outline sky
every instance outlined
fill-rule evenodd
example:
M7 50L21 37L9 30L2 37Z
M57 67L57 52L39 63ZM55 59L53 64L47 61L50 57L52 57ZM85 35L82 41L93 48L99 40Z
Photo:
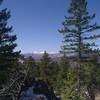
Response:
M12 33L17 35L17 41L16 41L18 45L17 50L21 50L23 54L24 53L37 53L45 51L54 53L60 51L60 47L62 44L63 36L57 30L62 28L62 24L61 24L64 20L64 16L67 15L68 15L67 10L69 6L71 0L4 0L3 4L2 4L1 8L8 8L8 10L11 10L11 17L9 21L9 25L12 25L14 32ZM91 14L96 13L96 17L95 20L100 26L100 15L99 11L100 7L100 0L88 0L88 10L90 13ZM100 40L97 40L96 42L99 46L100 48Z

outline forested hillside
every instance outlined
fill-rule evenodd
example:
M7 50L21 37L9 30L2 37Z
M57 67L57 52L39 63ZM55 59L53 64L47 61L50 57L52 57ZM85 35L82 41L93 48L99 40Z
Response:
M45 50L43 54L25 54L21 53L21 50L16 50L17 44L16 39L17 41L17 34L15 33L16 35L13 34L13 26L9 26L9 20L11 17L11 13L7 8L3 9L0 8L0 100L100 100L100 50L98 46L96 45L98 41L96 40L100 38L99 30L100 30L100 26L95 22L95 18L96 14L93 14L89 13L88 8L88 0L70 0L69 8L66 15L64 20L62 23L62 28L58 30L59 34L61 34L63 37L62 45L59 53L54 54L50 54L46 51ZM3 5L3 0L0 0L0 6ZM27 44L22 44L25 45Z

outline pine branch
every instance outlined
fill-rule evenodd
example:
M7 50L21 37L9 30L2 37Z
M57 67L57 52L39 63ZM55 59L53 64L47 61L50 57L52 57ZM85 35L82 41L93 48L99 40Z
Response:
M71 33L67 34L63 34L65 35L64 38L64 39L69 38L69 39L72 38L78 38L79 36L79 35Z
M76 39L65 39L63 42L65 43L66 42L80 42Z
M91 25L87 25L81 28L83 30L85 30L93 28L97 26L96 22L95 24Z
M88 16L83 16L82 20L85 21L83 20L88 20L88 22L93 19L95 18L95 14L91 15L93 16L86 15Z
M60 30L57 30L61 33L65 33L63 34L68 33L77 33L78 35L79 31L74 29L69 29L66 27Z
M94 42L92 43L87 43L81 44L85 47L89 47L93 46L96 47L97 46Z
M83 33L91 32L96 30L100 29L100 26L94 26L82 32Z
M100 38L100 35L92 35L94 36L90 36L86 37L88 36L84 37L83 36L83 40L93 40L94 38L94 40L98 38Z

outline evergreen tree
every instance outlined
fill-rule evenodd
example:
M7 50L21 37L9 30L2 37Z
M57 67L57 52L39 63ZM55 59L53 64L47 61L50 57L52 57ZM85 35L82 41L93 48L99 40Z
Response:
M19 58L20 51L16 52L18 51L15 51L15 49L17 45L15 42L17 38L16 39L16 35L12 35L10 34L13 30L12 31L12 26L9 26L8 23L9 18L11 17L10 13L11 12L6 9L4 9L0 11L0 85L7 81L7 79L9 76L11 69L12 71L15 66L17 61L18 61L18 56Z
M67 73L70 66L70 63L69 58L64 55L60 58L59 64L60 68L60 72L62 72L60 74L63 79L67 79Z
M30 81L34 79L39 76L38 66L37 65L35 61L35 59L30 56L25 62L25 66L26 64L28 68L29 69L27 77L27 81Z
M71 0L71 2L68 12L70 15L69 17L65 16L65 21L61 24L63 24L63 28L60 30L58 31L64 35L64 46L62 46L62 48L61 52L66 55L69 53L74 56L74 54L77 59L78 57L77 73L77 80L78 84L77 88L79 93L81 92L81 87L80 89L81 81L81 71L82 67L81 65L81 61L90 61L91 58L92 48L96 46L94 42L92 41L95 40L98 38L100 38L100 34L94 34L92 31L99 29L100 29L100 26L99 26L95 23L90 22L95 18L95 14L94 13L91 17L89 14L87 10L87 4L86 0ZM80 98L80 93L79 96ZM78 100L80 100L79 98Z
M48 73L48 69L52 61L50 57L49 58L49 54L45 51L42 57L40 64L40 73L41 79L42 77L45 81L46 79L46 77L49 72Z
M89 42L89 40L94 40L100 37L100 34L96 34L96 35L91 33L91 34L89 33L95 30L100 29L100 28L96 23L92 24L91 23L91 19L92 21L95 17L95 14L94 14L91 16L89 16L89 13L87 11L87 4L86 0L72 0L71 5L70 3L70 7L68 11L68 13L71 15L68 17L65 16L65 21L63 23L63 27L64 25L63 29L59 30L59 32L63 33L64 37L64 41L63 41L65 45L62 48L62 52L63 50L66 54L66 52L70 52L73 53L71 52L77 53L79 58L82 59L84 57L86 57L84 56L89 53L87 52L92 49L89 49L94 46L96 46L94 42L91 41L92 43Z
M56 89L57 84L57 80L58 74L60 70L58 63L53 61L52 60L49 56L49 54L45 51L41 60L39 69L40 69L39 73L40 71L40 77L43 81L47 83L47 84L50 89L53 88L51 89Z
M82 96L83 94L81 92L79 93L77 88L78 84L77 80L76 82L77 78L77 70L73 68L70 67L67 72L67 79L65 80L66 79L62 80L62 84L60 88L61 93L60 91L60 93L62 97L62 100L87 100ZM80 98L79 96L80 93Z

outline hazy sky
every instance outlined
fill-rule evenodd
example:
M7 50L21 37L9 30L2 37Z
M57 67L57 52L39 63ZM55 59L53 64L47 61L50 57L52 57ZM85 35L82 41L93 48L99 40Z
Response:
M61 47L62 43L61 41L63 40L62 36L57 30L61 28L62 26L61 24L64 20L64 16L67 15L67 9L69 5L70 1L71 0L4 0L4 1L1 8L5 8L5 7L11 10L11 14L12 16L9 22L10 25L13 25L14 32L12 33L17 34L18 39L17 40L18 45L17 49L22 51L22 53L37 52L41 52L45 50L46 50L49 52L58 52L60 49L60 45ZM88 7L90 14L94 13L95 11L96 15L95 21L99 24L100 24L100 0L88 0ZM100 48L100 44L99 42L100 40L98 40L97 43L99 46Z

